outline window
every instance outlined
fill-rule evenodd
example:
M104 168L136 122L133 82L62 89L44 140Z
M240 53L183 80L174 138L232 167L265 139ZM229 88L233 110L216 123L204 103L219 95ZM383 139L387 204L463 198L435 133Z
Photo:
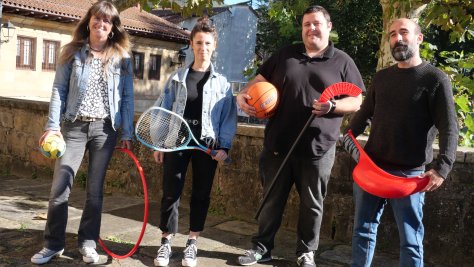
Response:
M132 52L133 56L133 68L134 78L141 79L143 79L144 59L144 53Z
M150 62L148 74L148 78L151 80L160 80L160 73L161 59L161 55L150 55Z
M24 37L18 36L17 41L16 67L19 69L26 69L35 70L36 46L36 41L34 38Z
M59 52L59 49L60 43L56 41L52 41L44 40L43 43L43 50L42 65L42 69L45 70L55 70Z

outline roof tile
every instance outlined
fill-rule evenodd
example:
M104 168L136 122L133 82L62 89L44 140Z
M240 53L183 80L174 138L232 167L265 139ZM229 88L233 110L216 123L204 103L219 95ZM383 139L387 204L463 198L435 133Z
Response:
M131 34L153 36L159 39L170 40L184 43L189 40L189 33L173 23L142 10L137 7L131 7L121 12L121 19L124 26ZM10 0L3 0L4 11L9 11L5 8L11 8L65 17L73 19L81 19L85 14L91 5L97 1L93 0Z

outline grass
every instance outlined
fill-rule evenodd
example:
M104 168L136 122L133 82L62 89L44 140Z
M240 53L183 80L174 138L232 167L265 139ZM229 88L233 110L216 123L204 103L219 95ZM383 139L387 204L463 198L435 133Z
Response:
M134 245L134 243L132 242L123 240L118 237L114 236L109 236L105 238L106 240L117 243L130 245Z
M18 229L20 232L23 232L27 230L28 229L28 225L25 223L21 223Z
M84 172L78 172L75 178L75 184L79 186L83 189L87 188L86 187L87 178L87 174Z

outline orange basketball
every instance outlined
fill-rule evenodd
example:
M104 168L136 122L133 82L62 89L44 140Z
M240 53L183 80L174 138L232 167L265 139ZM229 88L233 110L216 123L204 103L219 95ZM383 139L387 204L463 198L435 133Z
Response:
M274 85L268 82L259 82L254 84L248 89L247 94L251 96L252 99L246 101L248 104L256 109L256 117L262 119L271 117L275 113L278 102L278 90L274 86Z

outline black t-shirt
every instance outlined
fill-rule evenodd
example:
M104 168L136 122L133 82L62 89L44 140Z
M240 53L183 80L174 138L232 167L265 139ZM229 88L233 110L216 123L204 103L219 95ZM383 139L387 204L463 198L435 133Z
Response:
M203 96L203 87L210 75L210 71L202 72L193 70L190 66L186 79L187 94L186 105L183 117L187 119L197 120L201 121L202 108Z
M190 66L188 73L186 77L186 82L187 94L186 105L183 116L187 120L197 120L200 122L194 125L190 123L188 123L194 136L199 140L201 133L201 123L203 96L203 89L204 85L207 81L210 75L210 71L202 72L193 70ZM194 141L189 144L194 145Z
M338 82L350 82L365 90L362 78L354 62L347 54L333 46L331 41L329 46L321 57L310 58L306 54L304 44L296 44L285 47L274 54L259 68L258 72L276 87L279 92L279 103L275 115L269 119L265 131L264 148L272 152L286 154L311 115L313 99L318 99L326 87ZM321 156L334 145L339 136L339 130L343 116L334 114L328 114L322 117L316 117L301 138L293 153L294 156L317 158Z

